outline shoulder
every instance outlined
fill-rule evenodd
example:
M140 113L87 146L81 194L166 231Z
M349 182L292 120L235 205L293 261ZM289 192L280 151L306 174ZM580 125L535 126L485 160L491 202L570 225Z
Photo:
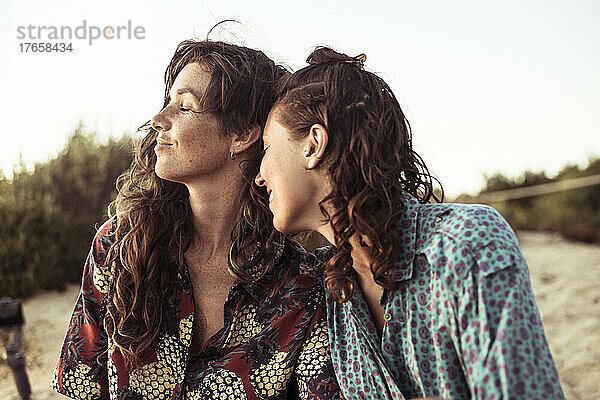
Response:
M114 242L114 231L116 226L116 222L115 218L111 218L103 223L96 232L93 239L89 255L84 268L83 283L85 287L92 288L103 294L107 294L109 290L109 286L112 279L112 271L111 266L107 262L107 258L110 248Z
M292 239L287 239L284 252L282 255L280 262L288 277L297 276L302 276L307 278L310 280L321 280L323 276L323 264L318 257L304 249L300 243Z
M305 250L299 243L292 239L287 239L284 250L276 267L278 271L274 284L275 289L284 297L291 293L298 298L305 298L306 301L321 300L323 289L323 265L315 255ZM319 296L319 300L314 298Z
M459 279L474 270L486 274L494 272L522 261L522 257L515 234L504 218L494 209L486 205L454 204L441 204L437 205L421 205L418 246L420 252L426 255L428 260L441 268L440 273L455 273Z
M108 251L114 242L114 233L116 226L116 219L117 218L113 217L104 222L97 230L92 241L91 252L95 262L98 264L102 264L105 262Z
M466 246L482 246L487 242L496 240L510 242L515 240L514 232L506 221L496 210L489 206L478 204L450 204L428 205L421 205L423 212L420 213L420 224L425 230L445 235L455 241L464 242Z

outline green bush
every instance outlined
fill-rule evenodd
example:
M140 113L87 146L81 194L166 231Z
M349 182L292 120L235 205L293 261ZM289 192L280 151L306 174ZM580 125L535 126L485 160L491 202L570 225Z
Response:
M489 203L494 207L504 216L515 229L544 230L559 232L572 239L590 242L600 242L600 184L576 189L572 189L534 197L522 198L495 203ZM545 173L533 173L528 171L518 178L510 178L497 174L487 178L486 185L480 194L517 188L595 175L600 175L600 158L592 158L586 167L582 169L574 165L567 166L552 179L548 178ZM458 198L458 202L478 202L478 196L472 197L463 195Z
M96 227L107 218L107 207L116 195L115 182L118 175L129 166L132 156L131 136L126 136L118 140L111 139L104 143L99 142L95 134L85 134L81 125L70 136L66 145L56 158L44 163L38 163L32 172L21 166L14 171L12 180L0 175L0 270L0 296L28 297L40 290L61 289L66 282L76 282L80 280L82 266L90 246Z

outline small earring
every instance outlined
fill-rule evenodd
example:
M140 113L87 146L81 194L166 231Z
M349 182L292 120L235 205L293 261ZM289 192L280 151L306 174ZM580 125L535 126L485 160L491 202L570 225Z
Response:
M233 151L231 151L230 156L231 160L235 160L237 156L237 154Z

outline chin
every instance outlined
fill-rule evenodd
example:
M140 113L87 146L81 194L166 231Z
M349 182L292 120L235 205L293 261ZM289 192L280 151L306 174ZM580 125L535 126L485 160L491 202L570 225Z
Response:
M166 175L168 175L165 170L162 166L161 163L157 161L154 167L154 172L155 170L156 175L162 179L166 179Z
M162 172L163 171L155 170L156 175L163 180L172 181L172 180L169 175Z
M170 171L161 168L157 165L156 167L155 165L155 172L158 177L164 180L175 182L180 182L176 179L177 177L173 174L168 172Z
M281 233L291 235L301 232L302 231L293 228L293 226L285 221L281 221L280 219L274 218L273 223L275 229Z

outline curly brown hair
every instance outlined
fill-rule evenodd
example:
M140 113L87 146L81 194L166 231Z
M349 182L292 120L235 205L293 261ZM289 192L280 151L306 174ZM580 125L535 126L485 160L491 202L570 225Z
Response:
M194 230L187 186L162 179L155 174L156 155L153 149L156 143L157 132L148 122L139 129L147 133L139 144L130 168L117 180L118 196L111 205L113 222L112 234L114 241L110 248L107 259L113 274L113 285L104 323L108 336L121 353L128 366L140 366L141 353L155 344L166 325L168 305L167 294L177 280L178 273L184 273L184 254L193 241ZM179 44L165 73L164 107L170 103L169 93L176 77L188 63L199 62L211 72L211 79L203 100L205 111L217 117L222 135L229 135L249 130L257 126L263 128L271 107L276 99L276 82L288 72L259 51L218 41L200 41L186 40ZM240 281L268 285L277 254L283 246L284 236L273 228L266 192L251 183L259 168L261 143L255 143L249 159L242 161L239 166L245 182L237 200L239 212L231 234L232 246L230 252L229 268Z
M401 192L408 192L424 203L433 199L440 202L444 191L438 198L433 189L433 178L421 157L413 150L410 127L399 104L389 86L379 77L363 68L365 56L350 57L326 47L319 47L307 57L308 65L284 79L273 112L280 123L289 130L295 140L305 137L313 124L321 124L328 131L329 141L321 167L327 169L333 190L319 204L322 212L333 228L335 243L325 267L325 281L332 298L340 302L347 301L353 293L351 274L352 263L350 238L358 232L362 247L369 247L372 262L370 266L375 282L386 288L394 288L394 280L391 272L402 246L397 225L405 208L401 201ZM324 208L327 202L333 211L331 216Z

